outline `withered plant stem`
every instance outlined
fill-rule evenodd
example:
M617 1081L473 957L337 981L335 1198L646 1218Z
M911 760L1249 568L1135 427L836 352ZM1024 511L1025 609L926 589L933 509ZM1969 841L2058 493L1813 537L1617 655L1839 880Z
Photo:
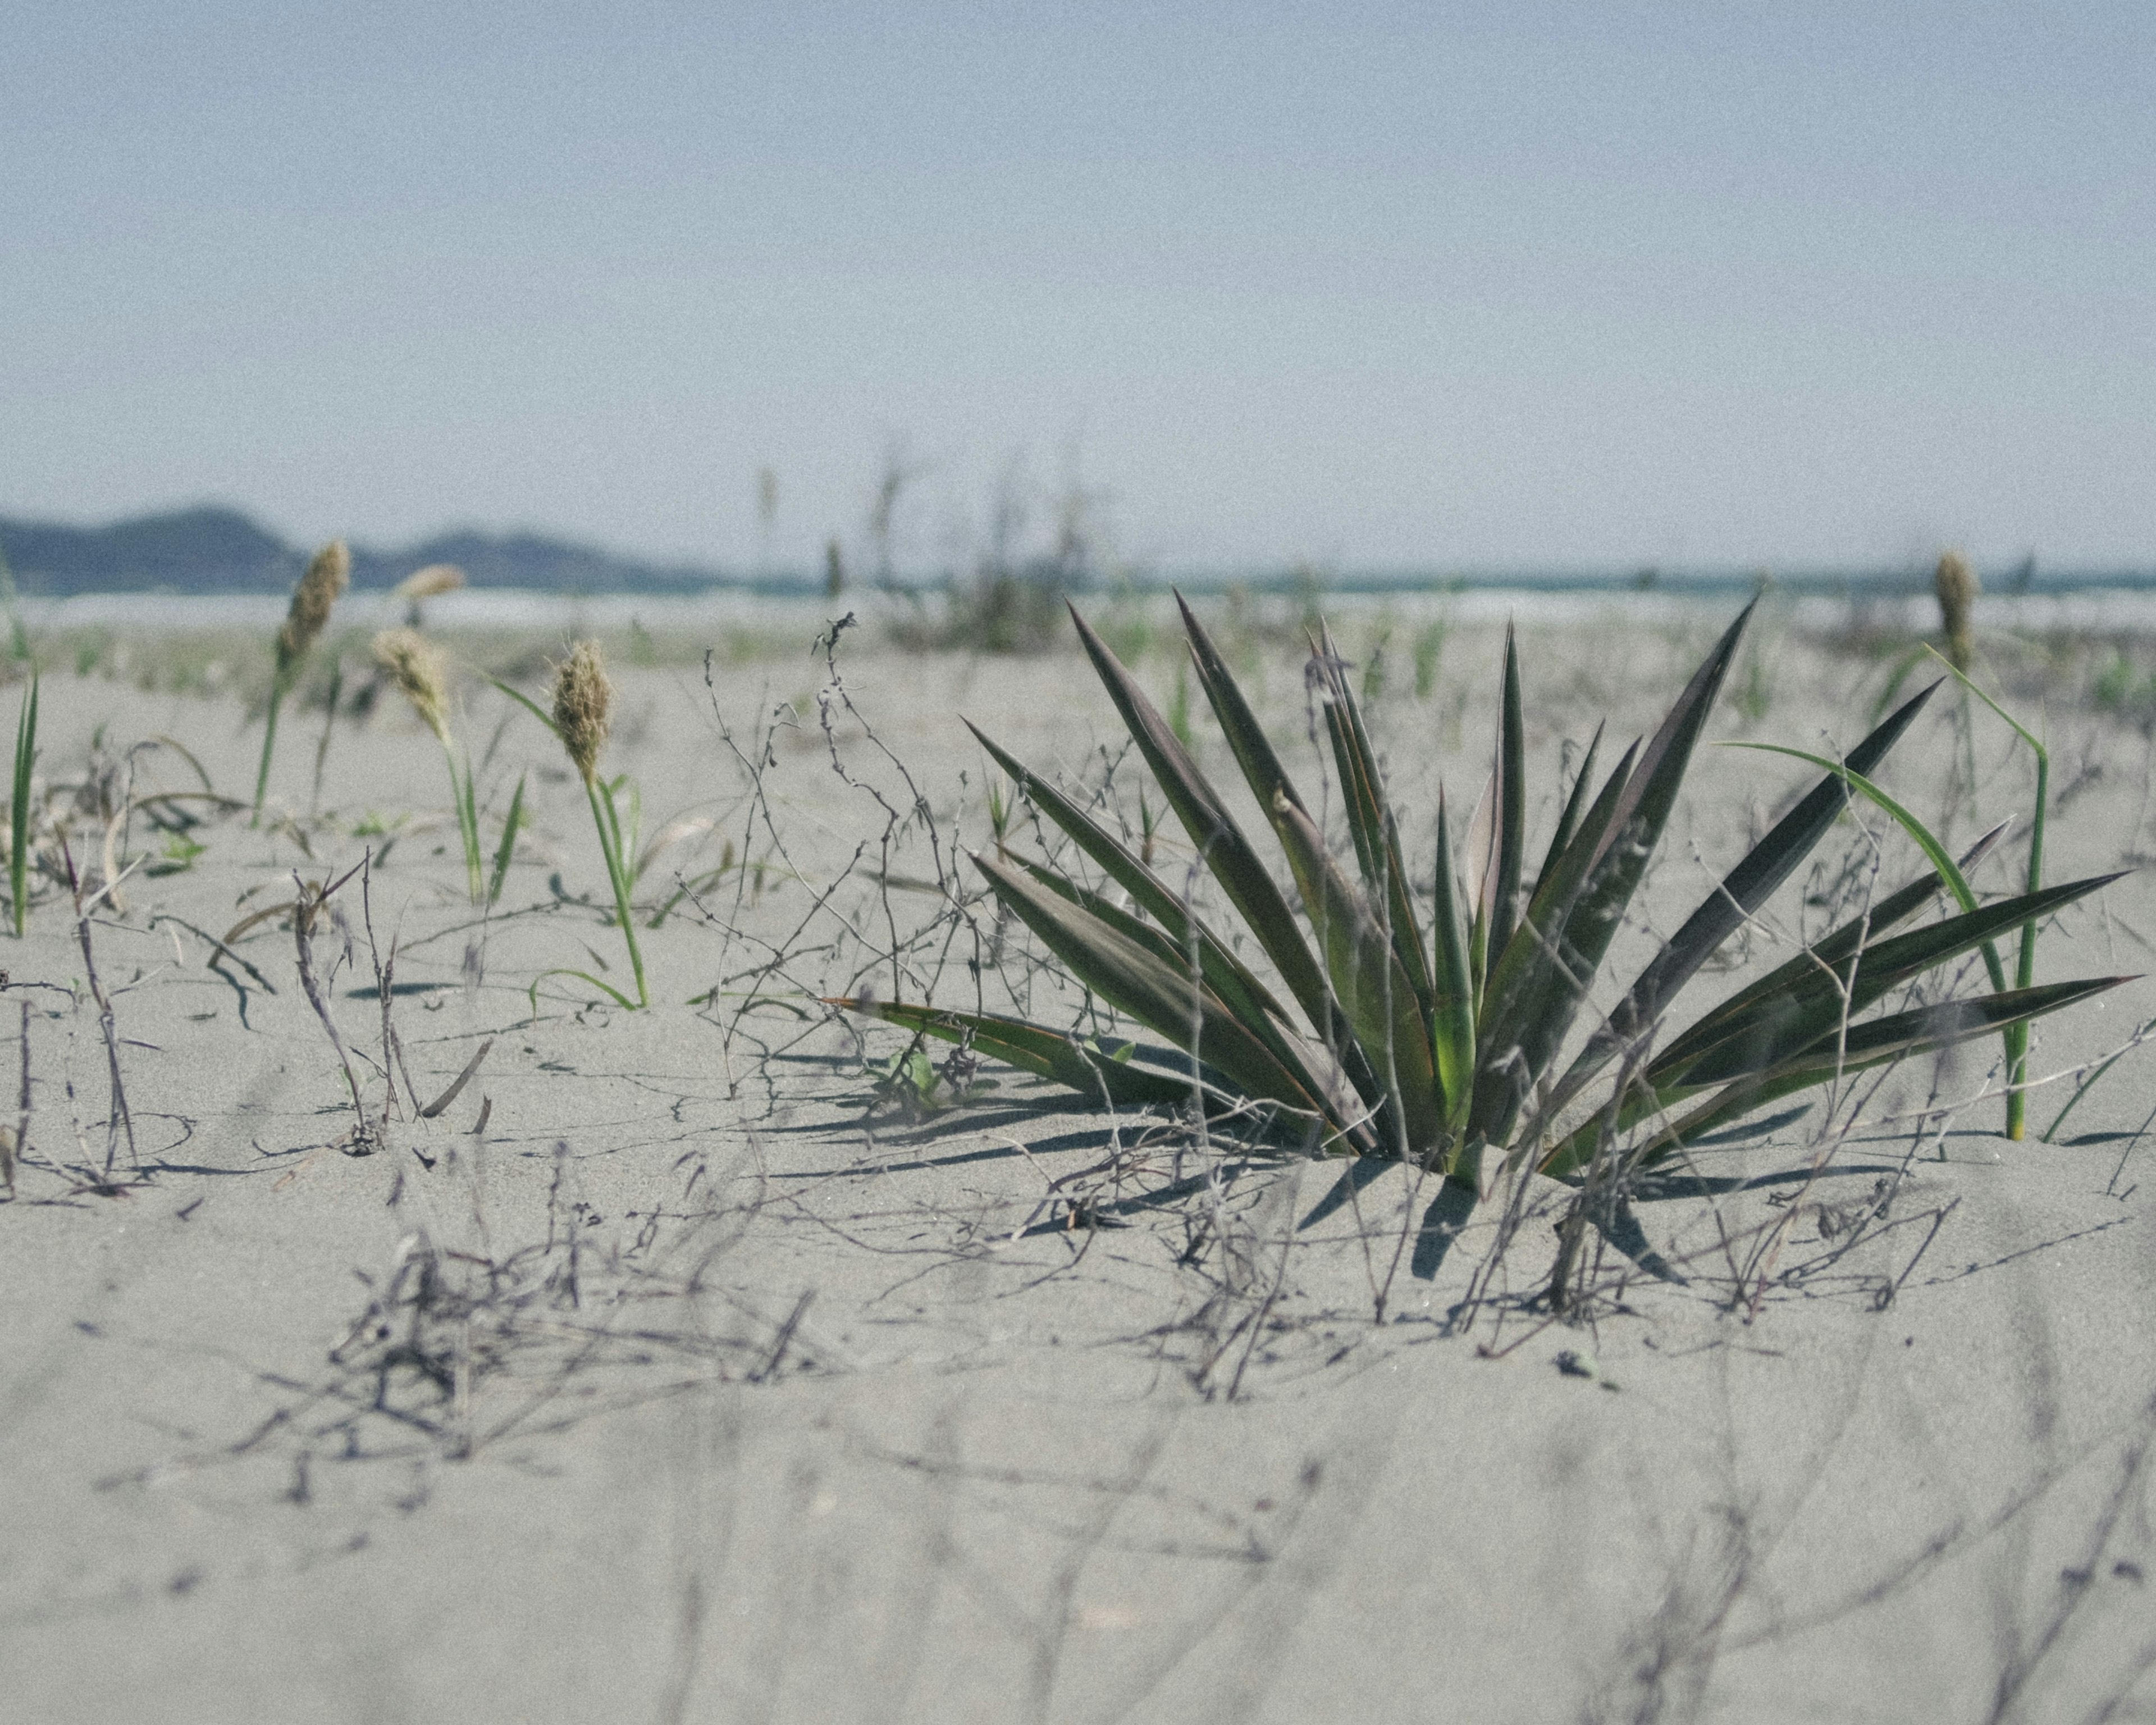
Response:
M121 1136L124 1129L131 1167L141 1168L121 1066L115 1014L110 999L96 969L90 932L91 913L99 900L109 895L118 882L109 880L86 900L64 828L59 834L61 852L76 913L79 942L85 963L87 986L98 1009L100 1028L108 1058L110 1104L107 1123L107 1146L102 1178L110 1180Z
M356 1113L355 1148L372 1147L373 1137L352 1061L315 973L310 937L314 915L364 864L314 893L295 870L293 873L296 897L293 910L298 971L304 992L326 1031L340 1060Z
M31 1105L31 1085L29 1033L31 1010L28 998L20 1000L20 1086L18 1124L12 1144L8 1146L4 1159L7 1188L12 1196L15 1189L15 1163L28 1153Z

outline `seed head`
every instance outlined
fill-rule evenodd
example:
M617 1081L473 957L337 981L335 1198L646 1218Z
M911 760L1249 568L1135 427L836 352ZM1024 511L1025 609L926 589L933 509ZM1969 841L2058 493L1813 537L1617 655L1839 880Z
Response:
M408 576L391 590L393 598L413 603L461 588L467 580L464 570L452 564L438 563L427 566Z
M604 670L597 642L588 639L576 643L567 660L558 668L552 717L571 759L588 786L593 779L598 756L609 732L613 691Z
M1974 645L1972 622L1973 600L1980 589L1977 578L1960 553L1950 550L1941 556L1936 572L1935 585L1948 644L1948 657L1958 670L1966 672L1973 657Z
M276 639L276 674L281 684L289 678L305 658L326 625L336 599L346 589L350 577L350 556L344 541L333 541L316 555L294 590L287 615Z
M399 628L382 631L373 639L373 654L378 664L389 673L428 726L446 747L449 742L448 722L448 661L444 651L412 629Z

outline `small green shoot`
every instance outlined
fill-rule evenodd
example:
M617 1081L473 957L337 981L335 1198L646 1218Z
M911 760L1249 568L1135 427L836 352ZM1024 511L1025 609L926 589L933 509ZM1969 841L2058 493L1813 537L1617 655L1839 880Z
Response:
M19 712L11 799L10 889L14 933L19 938L24 935L28 903L28 867L31 836L30 803L38 726L38 677L33 673Z
M174 830L167 833L157 860L148 865L146 873L153 876L164 876L187 871L198 858L207 852L208 847L195 840L185 832Z
M525 775L520 774L506 819L487 886L485 902L490 910L498 902L505 886L517 836L524 820Z

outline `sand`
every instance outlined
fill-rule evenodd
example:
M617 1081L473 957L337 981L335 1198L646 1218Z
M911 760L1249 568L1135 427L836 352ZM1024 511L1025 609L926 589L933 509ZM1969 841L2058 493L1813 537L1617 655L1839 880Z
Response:
M2147 1051L2129 1054L2051 1144L2000 1137L1994 1045L1897 1075L1812 1182L1773 1178L1816 1153L1815 1116L1710 1159L1752 1189L1640 1204L1645 1243L1681 1281L1638 1271L1574 1326L1532 1304L1553 1259L1547 1219L1497 1245L1495 1205L1445 1233L1435 1189L1391 1166L1332 1209L1342 1168L1137 1118L1110 1122L1017 1077L922 1118L877 1106L855 1039L807 1000L875 963L883 809L836 774L816 716L823 664L804 655L724 668L628 670L608 771L634 775L646 824L708 816L646 875L651 905L734 849L767 865L762 893L737 870L643 936L655 1005L628 1014L555 967L626 974L581 790L528 718L513 719L481 773L492 832L519 770L539 813L495 918L471 927L439 751L393 699L331 742L321 813L264 832L217 819L184 871L129 877L93 926L137 1142L105 1193L106 1060L69 906L48 891L6 956L0 1092L13 1096L17 999L31 1000L32 1147L0 1226L0 1716L26 1721L2070 1720L2156 1714L2156 1284ZM922 797L942 848L988 841L981 756L954 719L961 710L1030 760L1081 771L1113 716L1078 659L903 658L867 644L845 662L849 691ZM257 923L218 975L206 937L356 863L406 818L367 892L410 1077L380 1151L355 1156L345 1080L297 979L289 917ZM1525 640L1538 778L1601 712L1625 736L1648 727L1714 621L1641 629L1604 619ZM55 673L43 687L42 773L64 785L152 737L180 739L225 793L249 785L258 740L236 700L167 696ZM2131 864L2146 837L2148 743L2057 696L2051 879ZM1456 629L1428 701L1399 664L1373 714L1404 807L1476 792L1496 637ZM1804 778L1793 762L1705 750L1642 913L1666 930ZM1769 624L1743 705L1726 700L1711 735L1852 742L1884 673ZM2156 892L2136 874L2049 934L2045 976L2147 968ZM331 1003L371 1106L380 1103L381 1014L357 880L338 894L354 943ZM2045 1024L2035 1070L2063 1072L2121 1043L2156 1007L2140 983ZM1953 734L1927 720L1884 775L1931 815L1948 784ZM1249 667L1291 757L1312 776L1295 660L1260 648ZM887 866L902 932L937 915L926 833L912 825ZM913 817L906 783L844 711L834 726L847 773ZM1978 801L1997 819L2026 805L2026 769L1986 730ZM287 720L277 805L305 811L319 714ZM163 746L136 756L136 795L201 783ZM947 953L937 998L970 1003L970 934ZM481 754L508 704L475 689L464 727ZM434 1119L409 1117L452 1081L491 1041L468 1086ZM77 860L91 868L103 823L76 817ZM1168 701L1173 661L1156 652L1142 674ZM138 813L129 855L162 845ZM2031 1106L2041 1131L2071 1080ZM1068 1005L1042 974L1034 1009Z

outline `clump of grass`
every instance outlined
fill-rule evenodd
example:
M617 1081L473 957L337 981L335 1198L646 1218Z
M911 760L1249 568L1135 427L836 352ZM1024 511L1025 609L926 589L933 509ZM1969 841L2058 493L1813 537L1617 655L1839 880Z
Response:
M409 627L382 631L373 639L373 655L440 743L447 766L466 869L468 893L473 905L490 904L479 828L473 773L468 754L460 769L449 721L449 661L445 651ZM509 839L512 845L516 814L513 810Z
M1214 644L1185 606L1190 665L1289 865L1301 917L1173 728L1081 618L1078 633L1139 752L1243 927L1225 937L1086 812L977 732L993 758L1122 893L1123 903L1047 864L973 858L994 893L1084 988L1167 1045L1108 1052L1049 1026L996 1014L854 997L837 1004L1005 1060L1116 1105L1185 1104L1266 1114L1326 1153L1399 1157L1474 1189L1507 1169L1617 1180L1791 1094L2020 1024L2126 981L2107 977L2015 988L1868 1017L1872 1009L1942 966L2097 889L2107 876L2016 896L1897 933L1959 875L1948 858L1662 1040L1656 1033L1682 990L1811 852L1938 687L1908 700L1819 781L1695 909L1564 1066L1558 1059L1655 851L1753 608L1747 607L1686 685L1659 730L1596 781L1597 732L1533 873L1527 858L1526 732L1517 652L1508 637L1490 785L1459 853L1443 794L1435 814L1439 855L1426 928L1353 687L1321 624L1311 668L1353 850L1353 875L1336 857ZM1286 1004L1237 949L1264 953Z
M266 716L264 737L255 789L251 824L259 825L275 744L279 714L283 701L299 677L311 649L326 624L336 602L350 583L350 556L345 542L338 539L317 553L295 588L287 615L275 640L275 664Z
M568 659L558 666L551 717L514 691L507 691L548 724L561 741L587 791L635 983L635 1000L586 972L565 970L548 973L572 975L592 983L625 1008L648 1008L649 996L644 964L635 936L631 894L635 877L639 799L626 778L610 782L599 778L597 762L610 732L614 692L595 640L576 642ZM631 806L630 821L625 831L618 800L626 785Z

